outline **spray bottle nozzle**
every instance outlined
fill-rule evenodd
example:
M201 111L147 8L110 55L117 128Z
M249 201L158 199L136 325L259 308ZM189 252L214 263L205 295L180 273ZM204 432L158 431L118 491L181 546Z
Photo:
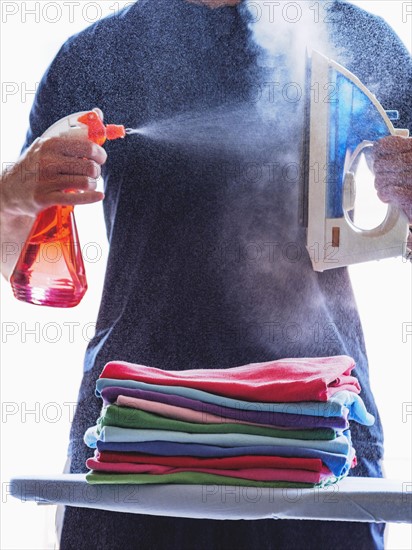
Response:
M106 138L109 140L114 140L120 138L124 138L126 134L126 133L125 129L123 125L119 125L110 124L106 125Z
M124 126L111 124L107 125L104 125L102 120L96 111L91 111L85 114L84 114L77 119L79 123L85 124L88 128L88 138L99 145L103 145L106 140L114 140L120 138L124 138L126 134Z

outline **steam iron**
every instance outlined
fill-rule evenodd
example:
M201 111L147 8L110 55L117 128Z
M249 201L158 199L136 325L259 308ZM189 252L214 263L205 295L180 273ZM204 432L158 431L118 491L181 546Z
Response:
M361 178L356 181L360 157L368 153L376 140L389 135L408 137L410 131L395 128L391 121L397 118L397 111L385 111L376 98L355 76L341 65L314 50L307 66L307 96L305 118L306 122L303 157L304 180L301 197L300 221L307 229L306 245L314 270L320 272L330 269L367 261L408 255L406 244L409 226L406 214L389 204L384 220L374 229L362 229L354 223L353 209L355 205L356 185L362 186Z

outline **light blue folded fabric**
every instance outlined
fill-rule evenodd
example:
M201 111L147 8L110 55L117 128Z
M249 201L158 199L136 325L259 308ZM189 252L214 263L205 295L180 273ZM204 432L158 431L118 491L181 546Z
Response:
M204 402L237 409L255 411L329 417L340 417L349 418L367 426L373 425L375 420L372 414L368 413L360 396L352 392L345 390L337 393L326 402L273 403L251 402L239 400L213 394L200 390L177 386L158 385L128 380L101 378L96 381L96 395L100 396L101 390L106 387L113 386L144 390L177 395Z
M332 440L303 440L262 436L238 433L218 434L200 434L162 430L148 430L120 428L105 425L100 431L96 425L87 430L83 440L89 447L96 448L97 441L110 442L134 442L167 441L175 443L189 443L220 446L225 447L254 446L269 445L310 448L348 456L351 451L351 441L343 434Z

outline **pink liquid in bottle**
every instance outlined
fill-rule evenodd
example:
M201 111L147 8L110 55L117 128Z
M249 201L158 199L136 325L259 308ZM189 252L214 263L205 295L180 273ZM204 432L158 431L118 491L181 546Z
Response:
M29 303L55 307L74 307L81 301L87 289L87 283L84 265L79 242L73 210L71 206L55 206L43 211L37 218L23 249L10 281L16 298Z

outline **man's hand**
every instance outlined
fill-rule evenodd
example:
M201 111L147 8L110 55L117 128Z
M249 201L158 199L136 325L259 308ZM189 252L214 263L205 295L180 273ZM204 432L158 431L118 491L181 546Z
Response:
M25 152L16 163L2 175L0 186L0 208L2 213L7 216L27 216L34 217L42 210L53 205L74 205L91 203L103 200L104 194L96 191L96 181L101 171L100 166L106 161L107 155L103 148L85 139L75 139L67 137L54 137L52 138L38 138Z
M386 203L391 203L397 206L404 211L410 223L412 223L412 138L406 138L394 136L388 136L377 141L373 148L374 154L373 168L375 176L375 186L380 200Z

